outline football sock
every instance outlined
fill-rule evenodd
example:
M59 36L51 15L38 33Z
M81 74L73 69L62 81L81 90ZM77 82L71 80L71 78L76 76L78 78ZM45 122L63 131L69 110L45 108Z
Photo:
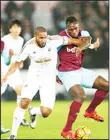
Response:
M105 91L97 90L93 99L89 106L89 107L85 110L89 113L93 112L98 105L106 98L107 94Z
M35 115L36 114L42 116L41 110L40 107L32 107L32 109L30 111L31 115Z
M18 107L21 100L21 95L17 95L17 103ZM24 119L24 118L23 117L23 119Z
M73 101L71 105L70 104L70 108L67 121L65 126L63 130L64 131L68 131L72 130L72 126L73 122L75 122L76 119L82 105L81 103L77 101Z
M13 121L12 128L11 135L15 135L16 137L18 129L23 118L24 118L25 111L26 110L19 107L16 107L16 108L13 115Z

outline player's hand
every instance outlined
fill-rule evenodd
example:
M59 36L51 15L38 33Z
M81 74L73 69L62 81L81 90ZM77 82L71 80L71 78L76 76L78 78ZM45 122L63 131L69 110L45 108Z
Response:
M9 51L9 55L11 58L14 54L13 50L11 48Z
M78 47L77 46L75 51L76 57L78 57L82 51L82 49Z
M95 49L99 48L100 44L99 39L98 37L96 41L94 44L94 49Z
M86 37L83 37L79 38L79 47L84 46L89 46L91 43L92 37L90 36Z
M5 82L7 82L5 81L9 78L6 76L5 76L1 79L1 85Z
M60 84L61 85L63 85L62 81L57 77L59 76L56 76L56 82Z

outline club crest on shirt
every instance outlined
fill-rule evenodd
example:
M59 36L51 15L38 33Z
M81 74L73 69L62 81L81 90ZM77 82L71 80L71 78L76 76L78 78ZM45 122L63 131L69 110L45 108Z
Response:
M48 51L51 51L51 48L48 48Z

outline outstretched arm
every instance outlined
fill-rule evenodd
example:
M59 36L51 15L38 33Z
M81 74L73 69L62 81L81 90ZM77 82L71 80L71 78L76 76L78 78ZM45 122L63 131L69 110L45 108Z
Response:
M91 43L91 37L90 36L86 37L82 37L78 39L74 38L68 38L67 36L53 35L52 36L48 35L47 39L54 40L61 40L63 36L65 38L66 38L67 41L66 41L65 45L69 45L73 44L81 48L85 49L85 45L87 47L89 47L89 46Z

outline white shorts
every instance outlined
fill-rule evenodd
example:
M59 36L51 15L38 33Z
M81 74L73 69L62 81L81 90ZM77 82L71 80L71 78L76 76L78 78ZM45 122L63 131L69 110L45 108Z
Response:
M23 85L23 81L21 77L20 70L19 69L17 70L12 74L10 75L7 81L7 83L9 84L10 88L11 86L14 90L16 86Z
M35 96L39 89L40 98L41 102L41 106L47 107L53 109L55 101L55 97L56 97L55 93L55 89L56 75L52 75L48 73L50 72L44 74L36 72L29 70L27 74L26 82L22 91L21 96L23 98L27 98L32 100L34 96Z
M7 87L7 85L8 85L14 89L15 89L15 87L19 85L23 85L23 81L21 77L20 70L16 70L13 74L10 75L5 83L3 83L3 85L1 87L1 93L3 94L5 91ZM1 55L1 77L2 79L3 75L4 77L7 72L9 68L9 66L8 66L4 63L4 59Z
M93 71L83 68L81 68L81 69L73 71L62 72L58 71L58 76L63 83L67 91L69 91L69 89L73 86L77 84L79 84L83 87L88 88L92 88L94 82L98 76L98 74Z

